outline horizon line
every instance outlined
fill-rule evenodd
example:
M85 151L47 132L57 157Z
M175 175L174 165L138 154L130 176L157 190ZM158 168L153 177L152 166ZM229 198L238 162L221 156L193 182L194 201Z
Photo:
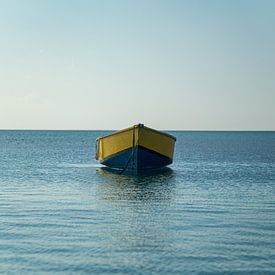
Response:
M164 131L181 131L192 132L190 131L197 132L274 132L275 130L275 129L226 129L157 129L155 130ZM117 131L121 129L71 129L73 128L64 129L40 128L42 129L26 128L0 128L0 131Z

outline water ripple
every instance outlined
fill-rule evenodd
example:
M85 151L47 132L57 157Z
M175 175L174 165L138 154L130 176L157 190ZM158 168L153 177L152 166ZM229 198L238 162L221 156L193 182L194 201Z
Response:
M275 222L274 218L275 206L275 132L266 133L214 132L175 132L177 139L175 161L171 168L156 174L137 177L114 174L91 159L94 154L94 139L101 133L85 131L0 131L0 273L108 273L131 274L234 273L275 274Z

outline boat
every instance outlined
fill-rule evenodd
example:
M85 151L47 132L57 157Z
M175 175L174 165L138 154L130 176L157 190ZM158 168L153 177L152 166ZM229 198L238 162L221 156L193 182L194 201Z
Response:
M170 134L147 127L142 124L138 124L112 133L104 136L98 137L96 140L96 153L95 158L101 162L99 163L114 169L119 169L123 173L124 171L133 173L134 174L139 174L140 172L157 169L167 166L173 162L174 146L175 146L176 138Z

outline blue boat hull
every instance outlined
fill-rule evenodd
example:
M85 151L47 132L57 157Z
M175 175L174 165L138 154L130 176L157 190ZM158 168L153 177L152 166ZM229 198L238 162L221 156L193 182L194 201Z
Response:
M123 170L124 171L131 171L137 173L147 170L149 170L161 168L172 163L172 159L149 149L137 145L133 148L129 148L108 157L101 161L101 163L109 167Z

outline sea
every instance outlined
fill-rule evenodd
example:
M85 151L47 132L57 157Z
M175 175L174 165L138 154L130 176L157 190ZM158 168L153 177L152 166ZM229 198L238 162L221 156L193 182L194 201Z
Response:
M129 175L120 175L104 168L94 158L96 137L110 132L107 131L18 131L1 130L0 135L0 274L37 274L41 273L82 274L263 274L275 274L275 132L179 131L169 132L177 137L173 165L156 173L143 175L136 177Z

